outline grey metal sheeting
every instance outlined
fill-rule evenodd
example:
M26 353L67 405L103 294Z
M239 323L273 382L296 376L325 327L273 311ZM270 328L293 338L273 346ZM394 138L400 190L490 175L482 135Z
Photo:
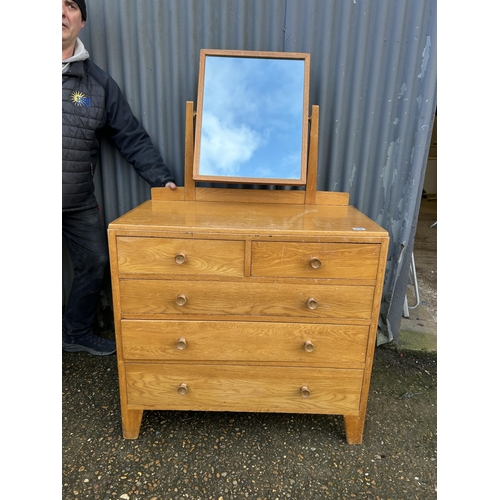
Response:
M301 52L311 53L310 104L320 105L318 190L350 192L350 203L389 231L391 238L380 322L381 330L387 340L398 340L411 256L436 105L436 0L178 0L87 0L88 18L81 37L94 62L110 73L120 85L137 117L142 121L179 184L183 186L184 162L185 101L196 101L200 48ZM107 223L150 198L150 188L105 140L95 178L97 194ZM63 250L63 305L69 292L72 273L67 253Z

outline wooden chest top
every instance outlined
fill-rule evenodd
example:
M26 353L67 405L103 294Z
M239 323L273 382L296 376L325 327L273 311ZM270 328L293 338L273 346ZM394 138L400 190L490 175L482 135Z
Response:
M372 237L385 237L389 234L376 223L352 206L317 205L295 205L267 203L208 202L188 201L155 201L149 200L111 223L108 228L132 231L136 229L155 231L195 231L199 234L219 233L282 235L295 235L321 237L334 236L367 238Z

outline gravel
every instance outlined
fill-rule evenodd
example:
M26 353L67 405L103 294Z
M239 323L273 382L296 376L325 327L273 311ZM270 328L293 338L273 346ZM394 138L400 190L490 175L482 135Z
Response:
M63 353L62 394L62 499L141 499L154 500L185 499L222 500L250 498L254 500L297 499L372 499L376 500L437 499L437 354L401 352L389 345L376 348L363 445L346 444L342 416L321 415L156 411L145 411L138 440L122 439L116 357L94 357L84 353Z

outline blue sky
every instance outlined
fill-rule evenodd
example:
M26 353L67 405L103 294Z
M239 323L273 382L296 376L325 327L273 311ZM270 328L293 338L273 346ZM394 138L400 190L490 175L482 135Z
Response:
M300 178L302 141L302 121L304 90L304 60L206 56L202 120L202 130L200 146L199 174L216 176Z

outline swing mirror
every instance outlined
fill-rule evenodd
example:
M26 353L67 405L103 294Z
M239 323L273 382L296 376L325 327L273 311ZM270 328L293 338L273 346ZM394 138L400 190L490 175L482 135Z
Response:
M202 49L200 56L200 67L196 121L193 177L195 181L234 183L251 183L285 185L306 185L308 124L309 54L276 52L230 51Z

